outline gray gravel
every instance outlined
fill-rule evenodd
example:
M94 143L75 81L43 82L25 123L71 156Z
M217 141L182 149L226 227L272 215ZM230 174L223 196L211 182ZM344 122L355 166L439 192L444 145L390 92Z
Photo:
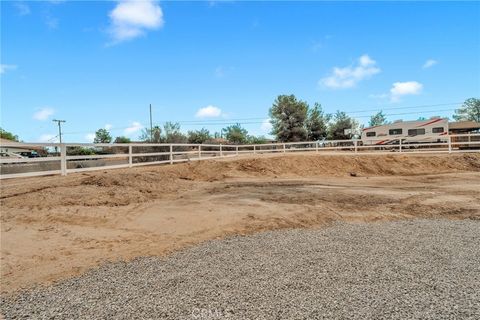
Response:
M326 318L373 319L480 319L480 221L416 220L414 221L361 224L338 224L319 230L296 230L269 232L247 237L236 237L221 241L217 240L162 258L143 258L127 263L109 264L78 277L52 286L2 298L1 310L6 318L67 319L322 319Z

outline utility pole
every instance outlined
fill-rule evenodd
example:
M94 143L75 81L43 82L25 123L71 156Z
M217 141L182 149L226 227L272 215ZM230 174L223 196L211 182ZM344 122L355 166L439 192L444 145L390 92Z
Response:
M61 123L65 123L67 121L63 120L60 120L54 119L51 121L56 122L57 122L59 131L59 142L62 143L62 138Z
M153 142L153 132L152 117L152 107L150 103L150 142Z

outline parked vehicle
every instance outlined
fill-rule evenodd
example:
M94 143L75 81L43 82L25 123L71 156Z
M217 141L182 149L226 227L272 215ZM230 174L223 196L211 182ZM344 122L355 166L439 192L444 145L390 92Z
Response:
M412 121L405 121L399 120L389 124L371 127L363 129L361 136L362 145L386 145L399 144L399 140L401 139L403 144L415 144L429 142L444 142L448 139L446 137L449 131L449 126L448 119L444 118L432 118L428 120Z

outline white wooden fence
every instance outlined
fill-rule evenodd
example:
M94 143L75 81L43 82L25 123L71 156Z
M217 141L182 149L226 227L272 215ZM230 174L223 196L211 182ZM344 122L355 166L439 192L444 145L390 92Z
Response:
M397 152L404 153L439 153L480 152L480 133L473 134L451 135L440 136L440 140L414 143L405 143L405 138L389 140L387 145L382 139L372 139L367 141L355 140L333 140L246 145L180 144L131 143L127 144L49 143L5 143L1 145L2 150L14 149L21 147L25 149L35 147L60 150L52 155L34 158L20 158L6 157L7 153L2 154L0 161L0 179L26 177L57 174L66 175L70 173L97 170L101 170L158 164L171 164L180 162L229 157L246 154L250 154L303 152L307 151L320 153L362 155ZM88 155L72 155L70 151L75 147L89 148L96 154Z

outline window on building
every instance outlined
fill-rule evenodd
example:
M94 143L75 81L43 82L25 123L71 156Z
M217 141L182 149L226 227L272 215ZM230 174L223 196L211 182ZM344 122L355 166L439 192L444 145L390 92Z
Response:
M419 129L410 129L408 130L408 134L409 136L424 135L425 133L425 129L423 128Z
M435 127L432 129L432 133L443 133L444 131L444 127Z
M389 135L399 135L403 133L403 130L400 128L396 128L398 129L390 129L389 131Z
M376 132L367 132L366 135L368 137L372 137L376 136Z

